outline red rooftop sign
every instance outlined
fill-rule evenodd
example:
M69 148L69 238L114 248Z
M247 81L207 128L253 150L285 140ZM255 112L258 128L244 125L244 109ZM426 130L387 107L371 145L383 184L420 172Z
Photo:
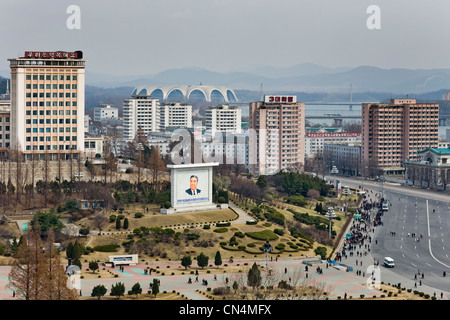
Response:
M47 59L81 59L82 57L82 53L81 51L69 52L55 51L57 52L44 52L26 51L25 54L25 58Z
M264 98L264 102L267 103L296 103L297 101L297 96L295 95L265 95Z

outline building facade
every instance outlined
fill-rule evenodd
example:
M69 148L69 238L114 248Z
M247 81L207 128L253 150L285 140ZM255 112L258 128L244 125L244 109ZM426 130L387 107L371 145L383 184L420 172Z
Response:
M173 103L167 103L159 105L159 110L160 126L159 131L165 131L166 128L192 128L192 105L187 104L183 103L175 102Z
M210 131L213 136L216 132L233 133L241 133L241 110L238 106L222 105L216 106L210 106L206 109L205 124L206 129Z
M356 176L360 175L360 167L361 161L360 157L361 151L361 143L325 143L323 150L323 154L324 160L328 165L331 169L334 165L338 169L340 174L347 175Z
M94 121L103 121L107 119L116 119L119 117L118 108L113 107L110 105L106 104L102 104L95 108L94 109Z
M24 57L8 59L10 63L11 79L11 149L23 152L26 159L31 159L32 154L37 159L43 160L46 153L50 155L50 159L76 159L84 149L85 79L85 61L81 51L74 52L25 52Z
M305 153L306 157L312 157L315 155L322 155L323 153L325 144L329 144L336 143L340 144L351 143L360 143L361 139L360 133L350 133L341 131L337 131L333 130L331 132L325 129L321 132L311 131L307 129L305 140Z
M263 101L249 103L249 141L250 145L249 154L249 170L251 174L260 175L274 174L279 171L294 170L301 167L304 163L305 147L305 103L297 103L297 97L292 95L286 96L282 96L266 95Z
M406 161L405 163L406 171L405 178L414 185L432 187L437 189L442 188L446 191L450 181L450 148L426 148L418 152L419 156L419 161Z
M6 159L10 147L11 137L11 132L10 109L10 100L0 100L0 160Z
M134 139L139 126L141 126L146 136L152 132L156 132L160 130L160 122L158 109L160 104L158 99L154 99L149 96L138 96L140 95L124 100L123 109L123 125L124 127L123 136L125 140L130 141Z
M362 129L361 148L361 156L362 166L371 169L377 168L380 174L393 175L399 175L404 174L404 161L416 161L418 158L418 151L428 147L435 148L438 144L438 128L439 104L430 104L416 103L416 99L391 99L390 104L382 104L362 103L362 118L361 125Z

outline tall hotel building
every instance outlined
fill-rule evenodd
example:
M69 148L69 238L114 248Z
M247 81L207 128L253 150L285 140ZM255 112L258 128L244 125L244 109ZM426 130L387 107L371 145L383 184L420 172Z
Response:
M305 103L297 103L297 97L292 95L286 96L278 96L266 95L263 101L250 103L249 108L250 149L249 152L249 173L257 175L266 175L298 168L300 164L304 164L305 150Z
M390 104L372 104L366 103L362 104L362 109L361 168L369 167L369 170L375 168L383 170L384 174L393 175L401 175L404 171L404 161L415 161L419 160L418 151L422 150L428 147L435 148L438 146L439 104L430 104L416 103L416 99L391 99Z
M25 52L24 57L8 59L10 63L11 79L11 140L10 144L11 150L22 151L25 155L25 159L30 160L33 154L35 159L43 160L46 153L50 155L49 159L56 160L58 156L62 159L77 159L84 150L85 71L85 61L81 51L71 52L61 52Z

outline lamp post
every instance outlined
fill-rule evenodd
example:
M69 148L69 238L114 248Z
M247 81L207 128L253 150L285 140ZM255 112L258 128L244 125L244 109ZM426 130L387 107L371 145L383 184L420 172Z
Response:
M344 190L343 188L342 194L346 196L345 209L345 214L347 217L348 207L348 195L351 193L348 186L344 186Z
M265 244L263 246L263 251L266 252L266 267L268 271L268 259L269 251L270 253L273 249L269 242L269 240L267 240Z
M328 211L325 215L326 218L329 218L329 237L331 240L331 223L333 218L336 218L336 215L332 207L330 207L329 206Z

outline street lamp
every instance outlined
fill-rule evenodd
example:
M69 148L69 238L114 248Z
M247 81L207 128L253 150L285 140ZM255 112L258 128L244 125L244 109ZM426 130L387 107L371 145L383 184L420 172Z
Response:
M267 240L265 244L263 246L263 251L266 252L266 265L268 271L268 259L269 251L270 253L273 249L269 242L269 240Z
M331 223L333 218L336 218L336 215L332 207L330 207L329 206L328 211L325 215L326 218L329 218L329 237L331 240Z
M346 196L345 210L345 214L347 217L348 199L348 195L351 194L351 193L348 186L344 186L344 190L343 188L342 194Z

